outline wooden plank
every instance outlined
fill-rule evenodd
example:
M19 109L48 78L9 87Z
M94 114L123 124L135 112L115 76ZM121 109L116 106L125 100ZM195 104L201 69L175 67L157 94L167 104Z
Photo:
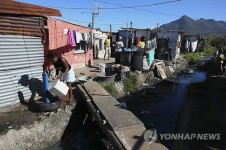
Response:
M166 79L167 78L162 66L160 65L156 65L157 68L159 72L162 79Z

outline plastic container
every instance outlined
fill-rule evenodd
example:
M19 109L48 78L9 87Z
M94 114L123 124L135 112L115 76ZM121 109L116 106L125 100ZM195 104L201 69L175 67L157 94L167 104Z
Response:
M61 98L67 95L69 88L65 83L59 80L56 80L52 82L49 87L49 92L53 93L54 94L58 97Z
M132 64L132 69L135 70L142 71L143 69L143 56L141 55L135 55L137 54L133 55Z
M100 63L99 66L99 71L100 73L104 73L105 72L106 64Z
M89 81L92 81L93 77L89 76L82 76L78 78L79 82L82 83Z

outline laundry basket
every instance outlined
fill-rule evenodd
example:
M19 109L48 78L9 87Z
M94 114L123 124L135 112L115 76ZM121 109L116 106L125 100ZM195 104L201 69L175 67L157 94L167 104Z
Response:
M58 80L54 80L50 85L49 88L49 92L53 93L54 94L58 97L61 98L67 95L69 88L63 81Z

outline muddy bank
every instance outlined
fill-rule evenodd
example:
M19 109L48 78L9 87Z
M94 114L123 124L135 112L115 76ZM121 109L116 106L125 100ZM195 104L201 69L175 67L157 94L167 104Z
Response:
M13 112L3 113L3 115L8 115L5 120L1 120L1 129L2 131L0 137L0 147L4 149L10 150L19 149L27 149L38 150L45 149L60 140L69 121L74 106L66 106L65 110L59 109L55 112L47 113L41 113L37 114L30 112L25 108L12 111ZM4 119L4 116L0 117ZM13 118L8 118L11 116Z

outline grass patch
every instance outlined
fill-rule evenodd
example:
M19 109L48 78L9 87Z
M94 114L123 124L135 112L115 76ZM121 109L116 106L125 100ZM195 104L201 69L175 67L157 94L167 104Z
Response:
M213 55L215 51L214 47L207 45L203 48L205 49L201 52L189 53L188 52L185 56L186 60L187 60L189 65L194 65L200 60L202 56L209 56Z
M114 83L106 82L100 82L100 83L105 90L115 98L118 98L119 94L117 89Z
M123 81L124 91L127 92L134 92L136 89L138 81L137 75L136 74L131 72L129 77L123 80L122 83ZM114 83L106 82L100 82L100 85L110 94L115 98L119 98L119 94L120 94L117 89Z
M131 73L129 77L129 78L124 79L123 82L125 92L134 92L137 84L138 79L137 78L136 74L132 73Z
M186 60L187 60L189 65L194 65L195 64L200 60L201 56L199 52L195 53L187 53L185 56Z
M202 56L209 56L214 54L215 52L215 51L214 47L207 45L206 47L205 45L203 52L200 52L204 55Z

